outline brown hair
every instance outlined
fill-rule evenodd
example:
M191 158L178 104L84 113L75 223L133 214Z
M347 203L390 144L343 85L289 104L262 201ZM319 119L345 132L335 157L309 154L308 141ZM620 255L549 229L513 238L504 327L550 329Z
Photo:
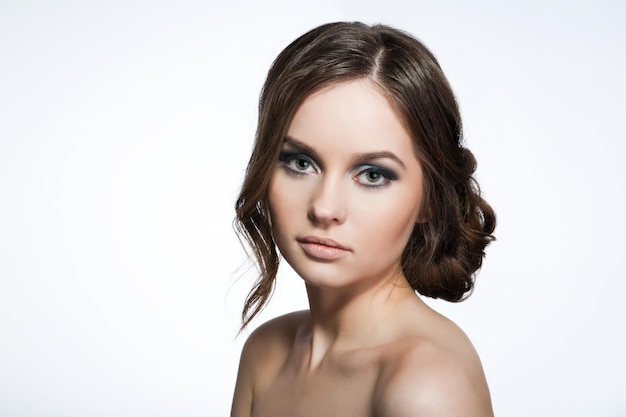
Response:
M257 134L241 191L236 203L236 228L240 236L248 242L258 262L260 277L248 295L242 314L242 322L244 327L262 310L272 293L279 264L279 258L271 230L267 194L268 185L285 136L296 110L311 93L330 84L362 78L372 80L395 106L413 140L415 153L421 163L424 176L424 196L420 214L425 221L416 225L402 255L402 270L413 289L426 296L453 301L463 300L474 286L474 274L481 266L485 247L494 239L495 213L482 197L477 183L473 177L476 163L472 153L463 146L461 118L455 97L435 57L423 44L409 34L387 26L342 22L322 25L299 37L280 53L270 69L260 96Z

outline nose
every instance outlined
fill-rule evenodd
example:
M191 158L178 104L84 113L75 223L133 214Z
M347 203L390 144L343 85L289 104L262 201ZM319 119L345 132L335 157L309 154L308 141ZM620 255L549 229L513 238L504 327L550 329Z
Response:
M334 224L336 225L343 224L346 218L347 213L346 206L346 190L342 189L340 180L336 178L327 177L322 179L314 191L311 198L308 214L309 219L316 225L326 227Z

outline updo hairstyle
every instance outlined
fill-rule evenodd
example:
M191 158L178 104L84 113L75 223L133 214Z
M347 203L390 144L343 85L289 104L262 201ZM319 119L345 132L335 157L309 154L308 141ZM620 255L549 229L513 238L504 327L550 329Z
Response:
M279 264L279 255L272 235L267 197L268 186L285 137L294 114L306 98L314 92L329 85L357 79L368 79L392 103L413 140L415 154L422 166L424 193L421 211L423 222L416 224L402 256L402 270L414 290L425 296L453 301L463 300L473 290L475 273L481 266L485 247L494 239L495 213L482 196L473 175L477 166L474 156L463 144L461 117L454 94L435 57L420 41L405 32L383 25L370 26L357 22L339 22L320 26L299 37L280 53L271 67L261 93L258 110L258 125L253 150L236 205L235 227L241 239L248 243L258 263L260 276L246 299L242 315L243 328L263 309L272 293Z

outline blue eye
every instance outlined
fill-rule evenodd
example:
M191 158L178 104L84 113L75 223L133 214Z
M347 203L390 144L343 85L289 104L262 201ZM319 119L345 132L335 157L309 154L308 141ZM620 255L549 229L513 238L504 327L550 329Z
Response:
M314 163L311 158L304 154L298 153L283 153L279 156L279 160L286 169L291 173L298 175L304 175L313 174L318 172L316 167Z
M381 167L375 166L368 166L363 169L359 171L354 180L361 185L368 187L379 187L384 186L388 184L392 181L397 179L397 175L396 175L391 171L387 169Z

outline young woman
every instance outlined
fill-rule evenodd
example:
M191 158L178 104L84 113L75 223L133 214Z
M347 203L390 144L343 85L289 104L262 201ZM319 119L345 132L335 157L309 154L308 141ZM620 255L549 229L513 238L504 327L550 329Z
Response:
M454 95L434 56L415 37L383 25L369 26L359 23L325 24L301 36L280 53L270 70L260 98L258 130L253 151L236 208L238 230L251 247L260 267L260 278L246 300L243 315L244 327L264 307L273 288L281 255L304 280L311 309L280 316L253 331L243 349L232 408L231 417L332 416L491 416L493 412L481 362L467 337L456 325L427 306L415 292L456 302L468 296L495 226L494 212L482 198L473 176L476 160L462 144L461 121Z

